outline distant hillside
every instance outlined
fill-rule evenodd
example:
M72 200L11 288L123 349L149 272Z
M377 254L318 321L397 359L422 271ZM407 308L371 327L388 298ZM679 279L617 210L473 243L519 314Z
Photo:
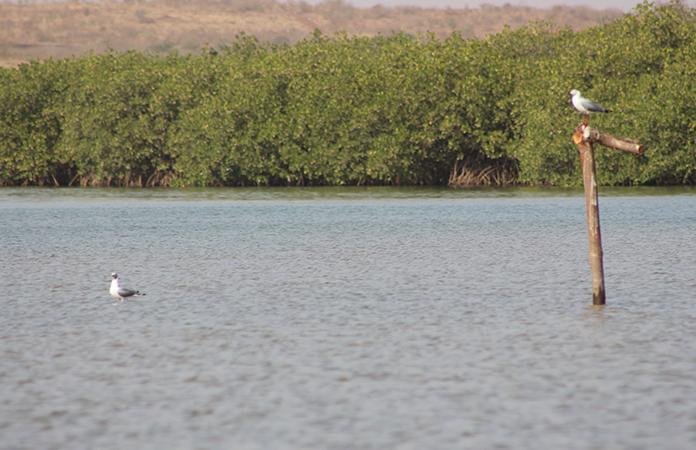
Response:
M198 52L205 42L216 48L221 48L232 42L240 32L256 36L260 41L292 44L308 37L317 27L325 34L341 31L368 36L402 30L406 33L435 32L441 40L457 30L465 37L483 38L487 35L500 32L506 25L516 29L533 21L553 20L560 26L569 25L576 30L608 22L623 15L620 10L610 9L599 11L584 7L557 7L542 9L506 5L502 7L484 6L479 9L425 9L414 7L389 8L381 6L365 9L355 8L340 0L330 0L315 6L303 2L278 3L273 0L162 0L144 1L124 0L124 2L106 1L95 3L80 3L0 4L0 65L10 67L35 59L79 56L88 51L101 52L110 47L118 51L135 50L165 53L174 50L184 53Z

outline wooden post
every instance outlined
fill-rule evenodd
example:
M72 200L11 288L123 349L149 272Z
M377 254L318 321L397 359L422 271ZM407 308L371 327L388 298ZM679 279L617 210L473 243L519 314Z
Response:
M605 305L606 301L603 264L603 254L601 242L598 202L598 194L593 142L597 142L608 147L639 155L643 153L644 148L634 140L623 138L616 138L610 135L602 133L581 123L573 135L573 140L579 151L581 159L586 208L590 255L590 265L592 281L593 305Z
M601 243L601 238L598 203L598 192L596 180L596 169L594 157L594 150L593 143L583 139L582 133L577 130L572 137L580 153L582 167L584 191L586 203L586 210L590 256L590 267L592 279L592 283L593 305L605 305L605 290L603 266L603 253Z

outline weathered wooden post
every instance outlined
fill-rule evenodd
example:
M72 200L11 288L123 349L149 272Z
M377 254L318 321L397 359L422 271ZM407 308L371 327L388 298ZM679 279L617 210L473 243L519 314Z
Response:
M633 139L617 138L594 129L582 123L576 130L573 136L573 140L579 151L582 163L583 181L585 197L590 255L590 264L592 280L593 305L605 305L606 301L603 268L603 259L598 204L598 194L593 142L597 142L608 147L639 155L643 154L644 148Z

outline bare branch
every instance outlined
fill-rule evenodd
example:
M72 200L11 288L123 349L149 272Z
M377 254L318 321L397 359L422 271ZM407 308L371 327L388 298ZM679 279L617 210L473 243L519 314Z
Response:
M581 124L578 128L578 130L581 134L582 140L590 142L596 142L607 147L638 155L642 155L644 151L644 146L640 144L637 140L629 138L618 138L588 126Z

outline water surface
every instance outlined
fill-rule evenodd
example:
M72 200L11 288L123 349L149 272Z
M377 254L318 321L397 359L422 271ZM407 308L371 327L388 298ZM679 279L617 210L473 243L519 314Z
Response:
M0 448L401 449L692 449L696 443L696 190L676 188L599 188L608 307L592 310L584 203L581 190L520 188L468 190L402 188L210 189L5 189L0 189L0 274L3 292L0 312ZM118 303L107 293L112 270L118 272L124 285L146 291L148 295Z

